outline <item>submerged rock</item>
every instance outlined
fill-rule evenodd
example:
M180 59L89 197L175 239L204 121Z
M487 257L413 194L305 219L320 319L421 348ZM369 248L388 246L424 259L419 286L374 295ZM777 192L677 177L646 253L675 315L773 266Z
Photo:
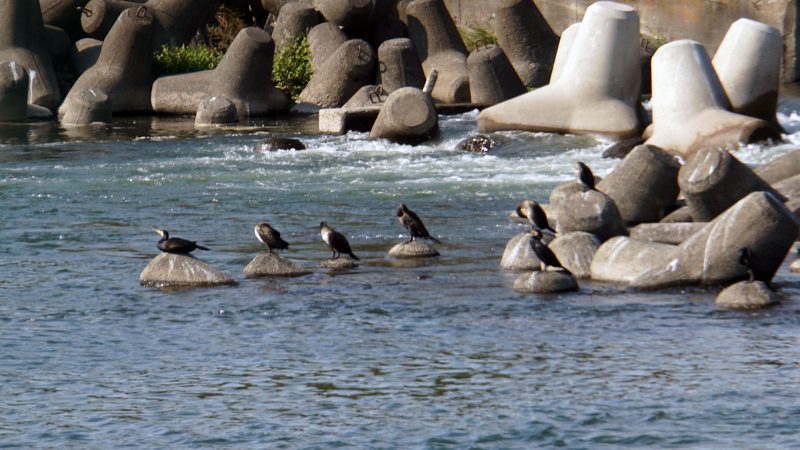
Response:
M585 232L573 232L562 235L559 235L548 245L558 259L562 266L569 270L577 278L591 278L591 264L597 250L602 243L595 235Z
M275 253L260 253L243 270L242 275L248 278L263 276L294 277L310 274L311 272Z
M479 135L469 137L461 141L456 145L455 150L460 151L465 151L473 153L486 153L493 149L498 143L486 135L479 134Z
M526 293L550 293L575 291L579 289L577 281L573 275L566 271L557 269L555 270L535 271L522 274L515 281L513 287L515 291Z
M741 281L726 288L718 294L715 300L715 305L723 308L748 310L764 308L776 304L780 301L778 295L767 286L767 284L761 281Z
M338 258L334 260L329 259L321 262L316 266L317 268L338 269L349 269L358 267L358 265L349 259L342 258Z
M261 140L254 145L254 151L259 152L266 152L282 150L302 150L306 149L305 145L300 140L292 138L281 138L269 137Z
M141 285L149 287L189 286L198 287L206 287L235 284L234 280L205 263L189 255L166 253L161 253L148 264L140 275L140 281Z
M439 252L431 245L426 243L420 242L415 240L415 241L399 243L394 246L389 250L388 255L389 256L397 258L406 258L429 257L440 256Z

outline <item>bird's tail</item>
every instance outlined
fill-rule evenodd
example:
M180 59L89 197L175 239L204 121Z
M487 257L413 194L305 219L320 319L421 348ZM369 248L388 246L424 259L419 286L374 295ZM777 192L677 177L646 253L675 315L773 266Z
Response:
M433 236L428 236L429 239L434 242L438 244L441 244L442 242L436 238L432 237Z
M355 254L351 253L349 253L349 256L354 259L356 260L360 260Z
M196 248L202 250L209 251L209 248L203 247L205 246L196 245Z

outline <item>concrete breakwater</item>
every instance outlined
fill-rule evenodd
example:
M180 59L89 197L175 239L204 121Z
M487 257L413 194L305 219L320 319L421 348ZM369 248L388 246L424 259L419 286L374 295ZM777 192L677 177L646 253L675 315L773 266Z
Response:
M797 56L797 2L793 0L729 0L721 1L699 0L623 0L619 2L634 7L640 19L640 31L647 40L648 47L682 39L691 39L700 43L713 55L731 24L742 17L768 24L782 33L784 42L782 81L786 83L800 79L800 63ZM534 2L556 34L561 35L564 30L581 19L594 0L576 0L567 2L559 0L535 0ZM493 21L487 14L499 0L444 0L457 25L465 27L474 24L485 26ZM400 3L407 3L411 0L404 0Z

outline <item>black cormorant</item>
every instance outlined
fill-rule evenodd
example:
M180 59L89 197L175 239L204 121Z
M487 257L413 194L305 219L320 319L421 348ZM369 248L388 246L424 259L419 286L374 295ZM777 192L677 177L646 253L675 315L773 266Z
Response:
M280 232L275 229L265 222L261 222L255 226L254 231L255 235L259 241L268 246L269 253L272 253L272 249L295 251L289 248L289 244L281 238Z
M547 216L544 210L536 201L526 200L516 206L516 212L520 217L527 218L534 228L537 228L541 230L549 230L555 233L555 231L550 227Z
M581 184L590 190L595 190L595 182L593 174L590 168L582 162L575 162L575 173L576 177L580 184Z
M158 241L157 248L163 252L177 254L187 254L197 249L208 251L210 249L196 244L196 242L180 238L170 238L169 233L165 230L153 228L153 230L163 237Z
M416 238L424 238L432 240L434 242L441 244L441 241L431 236L430 235L420 218L403 203L401 203L397 210L397 215L401 224L410 232L411 238L406 242L411 242Z
M761 281L765 283L769 286L770 278L765 271L758 258L752 251L745 247L740 249L738 262L746 267L748 272L750 275L750 281Z
M333 253L331 260L334 260L338 258L340 254L348 254L352 259L359 260L357 256L353 254L348 241L344 235L333 229L328 227L326 222L324 220L320 225L320 233L323 240Z
M558 259L551 249L542 241L542 232L538 229L534 229L529 231L533 236L533 238L530 242L530 245L534 253L544 266L542 270L546 270L548 266L557 267L568 273L570 273L567 269L563 267Z

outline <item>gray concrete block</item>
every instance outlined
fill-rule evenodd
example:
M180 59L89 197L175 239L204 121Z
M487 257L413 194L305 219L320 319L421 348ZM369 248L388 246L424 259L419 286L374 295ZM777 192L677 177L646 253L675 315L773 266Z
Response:
M710 221L751 192L760 191L767 191L780 198L778 193L751 170L728 152L717 148L708 148L696 151L680 170L678 179L681 190L695 222L703 222Z
M675 246L656 242L642 241L620 236L610 239L602 244L596 252L591 265L591 276L593 280L621 283L632 283L653 268L664 266L674 259L674 255L679 249Z
M640 145L633 150L606 178L596 184L598 190L604 193L613 199L623 219L627 223L656 222L661 219L663 209L675 204L680 191L678 184L678 175L681 165L672 155L657 147Z
M428 139L434 131L438 129L438 116L434 108L432 98L418 89L410 87L405 87L394 91L389 96L384 106L380 111L370 133L369 139L387 139L394 142L416 143Z
M260 253L243 270L242 275L247 278L263 277L267 276L282 277L293 277L306 275L312 272L283 257L275 253Z
M310 81L299 97L299 101L316 105L322 108L340 107L349 99L363 86L370 83L374 78L374 69L376 61L376 54L372 47L364 40L354 39L343 43L325 63L321 69L313 74Z
M471 102L490 104L498 103L529 92L528 91L501 48L497 46L490 46L483 48L478 48L467 57L467 67L469 78Z
M60 119L61 124L67 126L82 126L99 123L110 124L112 121L112 104L109 98L104 92L91 89L82 89L72 94L71 99L72 105Z
M374 4L372 0L314 0L315 7L326 20L342 27L349 36L356 37L365 37L372 25L372 21Z
M556 230L558 234L563 234L576 231L582 231L590 233L598 237L601 241L605 241L615 236L626 236L628 231L613 199L596 190L591 190L584 192L576 193L568 196L561 201L558 208L558 220Z
M92 38L99 40L104 40L120 15L125 10L131 8L138 8L143 6L137 2L117 0L91 0L84 5L80 19L83 30L87 34Z
M292 2L294 3L288 3L281 8L277 19L274 24L274 29L271 35L275 45L276 51L279 51L288 45L293 45L297 37L301 36L319 24L319 14L316 9L308 5Z
M385 91L390 93L402 87L413 87L423 89L425 82L425 76L419 56L411 40L407 38L399 38L385 41L378 48L378 66L376 84L382 85Z
M360 88L342 107L343 109L362 108L367 108L376 106L380 107L384 104L388 97L388 92L384 91L380 85L367 85Z
M357 108L337 108L323 109L319 110L319 114L318 131L323 134L336 135L341 135L346 133L351 130L365 132L371 130L381 110L381 106Z
M328 58L334 54L338 48L348 40L347 34L336 25L330 22L325 22L311 28L307 38L309 46L309 51L311 55L311 65L314 72L321 70Z
M572 232L562 235L557 235L555 239L548 245L564 268L570 271L577 278L591 278L591 264L597 250L600 246L601 242L595 235L584 232Z
M685 223L643 223L629 229L631 239L678 245L699 231L708 224L704 222L700 223L689 222Z
M532 0L500 0L493 2L493 16L491 23L497 37L498 44L504 51L525 86L530 87L539 87L548 84L559 41L558 37L553 31L535 4Z
M754 173L766 182L772 185L783 180L800 174L800 151L794 150L775 159L766 164L754 169Z
M141 285L149 287L164 287L179 286L206 287L235 284L234 280L205 263L200 261L189 255L162 253L157 256L145 267L140 276Z
M103 41L92 38L84 38L74 43L70 50L69 60L72 67L79 76L95 64L99 58L102 49Z
M212 96L225 97L235 105L240 118L273 114L285 111L289 103L288 97L272 85L271 79L274 44L268 33L258 28L248 27L241 30L216 68L211 70L159 77L153 85L151 98L153 107L157 112L167 114L194 114L200 102Z
M715 300L715 306L722 308L741 310L747 310L760 309L775 305L780 302L778 295L773 291L762 281L742 281L729 286L719 293Z

